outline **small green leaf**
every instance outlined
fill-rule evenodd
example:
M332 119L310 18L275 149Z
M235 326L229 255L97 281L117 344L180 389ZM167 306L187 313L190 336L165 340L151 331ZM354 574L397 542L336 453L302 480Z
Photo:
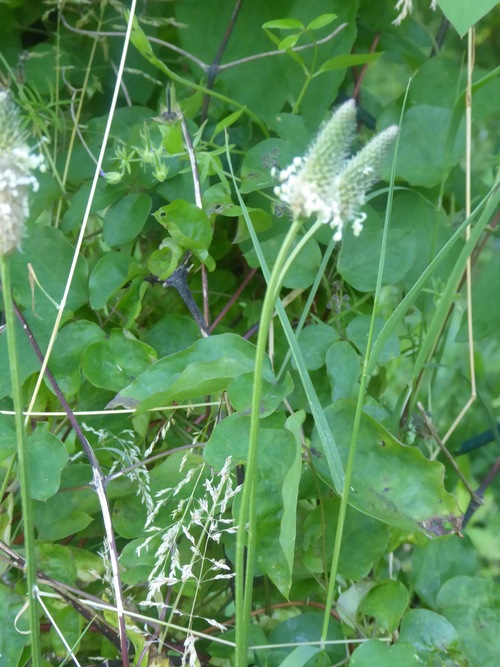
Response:
M143 56L149 60L153 55L152 49L148 39L146 35L142 29L136 17L134 15L133 20L131 35L131 40L133 44Z
M134 259L126 255L116 252L107 252L96 264L89 278L89 284L90 302L93 309L98 310L105 307L110 298L129 280L143 270Z
M246 373L235 378L231 381L228 387L228 397L233 407L241 414L251 414L252 396L254 373ZM292 392L293 388L293 381L288 373L281 383L275 384L263 380L262 384L260 408L259 413L263 416L268 416L275 411L284 398Z
M76 394L80 388L81 378L81 368L82 356L87 346L105 337L105 334L96 323L82 319L68 323L63 327L57 337L50 361L50 367L61 389L66 396Z
M103 239L110 246L120 246L134 240L141 231L149 215L151 207L151 198L147 195L143 193L137 194L128 194L123 197L115 204L110 207L105 216L103 227Z
M165 280L175 272L184 253L184 249L173 239L167 238L162 243L159 249L152 252L148 260L148 268L152 274L161 280Z
M283 169L292 163L293 159L296 155L293 145L289 142L276 138L271 139L267 139L250 148L246 153L242 163L241 172L242 183L240 190L243 193L247 193L273 185L276 181L271 174L272 168Z
M479 565L476 553L468 537L450 536L439 540L430 540L425 545L415 547L411 560L412 565L410 576L410 581L416 592L424 603L430 607L436 609L436 602L439 591L447 580L460 575L472 576L478 571Z
M340 554L338 570L340 575L348 579L359 580L368 575L375 561L382 557L387 547L389 539L389 533L386 525L350 507L348 507ZM333 554L334 544L340 501L338 497L324 499L322 507L318 507L309 512L303 523L303 544L302 563L313 574L320 574L327 567ZM327 563L323 562L326 556Z
M311 646L303 645L296 648L281 662L280 667L302 667L308 663L320 650L319 648Z
M244 108L242 108L230 114L217 123L217 124L212 135L212 142L218 134L228 127L234 124L240 117L244 111Z
M374 617L383 629L390 633L394 632L398 628L401 618L409 603L409 593L403 584L396 580L387 579L376 583L367 593L363 599L359 608L359 611L369 616Z
M332 389L332 402L345 398L349 398L354 399L357 392L358 382L361 372L361 360L351 344L347 341L337 341L327 350L326 357L327 373Z
M303 358L307 370L311 371L319 369L325 364L327 351L334 342L338 340L339 335L333 327L323 323L314 323L303 328L299 335L298 342Z
M243 415L236 413L232 413L216 425L208 441L205 446L203 454L205 462L216 470L221 469L230 455L231 461L233 467L245 461L246 461L248 449L248 436L250 423L250 419L247 415ZM259 427L261 429L266 426L264 420Z
M281 50L285 51L294 47L298 41L300 34L296 34L294 35L290 35L285 38L279 43L278 48Z
M165 226L175 241L181 246L186 249L197 250L207 250L210 245L213 233L211 224L205 213L195 205L187 201L179 199L157 210L154 214L157 221L164 226Z
M60 493L52 496L45 501L36 503L34 508L35 526L40 540L53 541L59 540L85 529L93 520L88 510L90 506L95 513L97 509L95 495L89 488L76 491L65 491L63 499ZM86 467L88 474L86 480L81 482L88 485L91 480L91 471Z
M14 417L9 415L0 415L0 462L15 452L17 445L17 437L15 427Z
M86 348L83 358L83 371L88 380L95 386L113 391L117 391L128 385L139 375L148 368L156 358L156 353L151 347L139 341L129 337L128 338L121 329L112 331L106 339L97 341Z
M304 289L312 285L316 276L318 268L321 262L321 252L318 243L313 239L309 239L300 251L284 278L283 285L291 289ZM261 243L261 249L269 267L273 265L284 240L284 234L277 234ZM251 267L255 267L259 265L259 261L255 250L251 249L249 252L245 253L245 258Z
M459 160L464 148L464 133L457 127L452 136L448 138L452 117L452 113L450 109L435 106L419 105L408 109L404 115L400 137L396 176L407 181L410 185L428 187L432 187L439 184L447 175L450 170Z
M282 648L270 648L265 667L281 667L284 661L294 652L294 647L289 644L317 644L321 638L321 632L323 617L319 612L308 612L296 615L278 623L271 631L268 636L269 644L285 644ZM331 619L328 628L326 639L333 642L326 647L324 654L308 664L315 665L335 665L344 661L346 656L345 649L342 644L343 634L339 623ZM290 666L296 663L288 662ZM340 642L335 645L335 641Z
M305 414L298 412L284 422L282 413L277 413L261 421L259 433L257 497L257 539L258 543L257 562L259 569L266 573L283 595L287 598L292 581L292 568L294 555L296 522L296 506L301 468L301 438L300 427ZM216 426L204 449L204 457L206 462L215 469L221 469L229 455L233 466L246 460L248 448L249 417L233 413Z
M55 610L53 623L49 632L49 638L53 650L56 654L61 655L65 653L69 644L77 651L79 647L78 642L82 635L83 619L71 605ZM64 641L60 638L64 636Z
M369 292L375 290L379 268L383 229L383 223L378 213L368 206L364 209L368 216L364 224L363 232L356 238L349 229L344 235L338 261L338 269L343 278L358 291ZM409 228L401 229L391 225L388 236L386 257L384 265L382 284L386 285L395 284L403 280L414 262L418 245L416 236Z
M316 30L326 26L333 22L337 17L337 15L333 13L326 13L319 16L307 25L307 30Z
M349 338L363 356L366 352L369 331L371 324L371 316L365 315L359 315L352 320L347 327L347 333ZM400 353L399 339L396 334L392 334L388 339L381 351L378 361L381 363L386 363L399 357ZM376 318L374 322L373 340L375 340L380 333L385 323L382 318Z
M475 277L472 289L472 297L474 306L472 310L475 340L497 335L500 327L500 304L497 298L500 288L500 259L499 255L493 255L488 262L476 267L475 272ZM465 318L456 337L456 341L463 342L468 341L468 326Z
M13 587L0 582L0 626L2 630L0 633L0 655L5 666L9 665L16 666L21 664L21 655L25 645L30 642L30 634L28 626L28 622L21 612L26 603L25 596L18 595Z
M43 543L37 545L36 552L37 566L48 576L69 585L76 585L77 571L72 552L68 547L59 544Z
M304 26L299 20L290 18L282 19L272 20L265 23L261 26L266 29L281 29L285 30L292 29L304 29Z
M317 76L322 73L335 70L347 68L374 62L384 53L378 51L377 53L355 54L347 54L333 57L324 62L314 75Z
M193 254L197 257L200 262L206 266L209 271L213 271L215 269L216 265L215 261L212 257L207 250L192 250Z
M58 438L47 431L43 426L39 426L34 433L28 437L27 462L31 497L37 500L45 501L56 493L60 487L61 472L67 463L69 458L66 448Z
M422 667L422 664L416 655L414 647L408 643L399 642L392 646L378 640L369 640L356 649L349 663L350 667L388 667L388 665L393 665L399 667Z
M157 351L159 359L183 350L192 345L201 337L200 330L192 319L188 317L171 313L167 313L146 332L143 340Z

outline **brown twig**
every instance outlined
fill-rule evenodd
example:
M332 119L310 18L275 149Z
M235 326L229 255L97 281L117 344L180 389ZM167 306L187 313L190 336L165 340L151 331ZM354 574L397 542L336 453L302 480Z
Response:
M149 41L171 50L194 63L206 74L210 66L192 54L175 45L155 37L148 37ZM286 55L286 51L282 50L274 50L249 56L226 63L218 67L218 72L226 71L231 68L263 58ZM76 28L67 22L62 14L61 21L67 29L78 34L94 37L122 37L126 34L123 32L114 32L85 30ZM319 45L326 43L335 37L348 26L347 22L339 26L327 36L313 43L293 47L289 50L293 52L299 52L317 47Z
M45 371L45 376L50 383L74 430L76 435L79 440L92 468L93 478L91 484L98 497L109 549L109 555L113 576L112 580L115 598L120 640L121 657L124 667L129 667L128 648L128 641L126 637L123 596L119 572L118 555L112 524L110 510L106 495L106 478L103 473L93 450L70 407L48 367ZM44 356L26 320L15 302L13 302L14 311L21 324L38 359L43 364Z
M359 93L363 79L364 79L368 67L368 63L365 63L361 70L359 77L357 79L354 90L352 96L358 102ZM371 45L369 53L374 53L380 39L380 33L377 33L374 38Z
M210 327L210 332L212 332L217 326L225 316L229 310L236 301L244 289L248 284L251 280L257 271L257 269L252 269L247 275L221 311Z
M207 80L206 87L208 90L212 90L216 77L220 70L220 62L233 31L244 0L236 0L236 3L216 54L212 63L207 69ZM206 93L203 100L201 115L201 122L203 123L207 117L211 97Z
M101 634L107 638L116 648L120 649L121 647L119 634L113 626L100 616L90 607L81 602L77 596L83 596L83 592L77 590L44 574L43 571L37 571L37 578L40 583L48 586L58 593L59 596L67 602L84 618ZM0 550L8 558L4 559L13 567L23 572L26 567L26 562L24 558L4 542L0 539Z
M447 458L458 476L464 485L472 499L482 505L482 501L472 488L464 476L454 458L440 438L432 422L426 412L421 402L417 402L417 406L421 414L428 432Z
M464 515L462 522L462 529L466 527L472 516L483 503L484 493L489 485L500 471L500 457L498 457L483 481L475 493Z

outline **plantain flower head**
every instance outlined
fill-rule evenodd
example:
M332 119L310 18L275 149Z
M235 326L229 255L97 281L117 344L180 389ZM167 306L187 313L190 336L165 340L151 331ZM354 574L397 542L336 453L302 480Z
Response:
M354 101L350 100L339 107L316 137L305 157L294 159L291 165L277 175L281 184L275 188L275 194L289 206L293 216L308 218L315 215L319 221L329 225L334 231L334 240L341 241L345 223L351 223L354 235L359 236L366 216L361 210L366 200L366 193L378 179L378 171L384 158L392 145L398 133L398 126L391 126L376 136L360 151L353 157L349 157L349 150L354 139L356 130L356 110Z
M39 168L43 165L43 156L31 154L24 134L21 127L21 119L18 109L10 99L7 91L0 89L0 258L19 246L24 232L24 221L29 216L28 195L29 188L36 192L38 188L38 182L31 170Z

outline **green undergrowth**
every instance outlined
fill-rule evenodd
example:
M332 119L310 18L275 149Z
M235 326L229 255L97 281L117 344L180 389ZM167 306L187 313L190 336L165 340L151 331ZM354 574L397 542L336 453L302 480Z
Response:
M0 84L19 108L32 150L44 153L47 171L38 174L21 247L7 258L13 299L51 371L40 378L41 362L20 320L8 325L16 343L22 404L27 411L22 458L13 413L16 390L6 333L0 334L0 666L81 664L226 666L497 667L500 646L498 443L500 379L500 257L498 239L498 46L491 37L500 26L493 2L438 1L435 10L422 0L398 26L393 4L335 0L213 1L50 3L11 0L0 5ZM353 96L358 107L353 154L391 124L400 126L399 138L363 208L366 218L358 237L347 224L339 244L324 224L298 247L316 220L306 220L285 255L296 253L286 273L272 315L255 406L256 344L267 286L293 217L275 193L278 173L303 154L332 111ZM30 593L40 626L41 657L32 652L26 607L25 527L19 483L29 478L29 525L34 525L37 585ZM248 457L253 412L259 415L256 445ZM470 135L464 105L472 99ZM467 314L472 313L473 341L469 335ZM470 260L471 290L464 277Z

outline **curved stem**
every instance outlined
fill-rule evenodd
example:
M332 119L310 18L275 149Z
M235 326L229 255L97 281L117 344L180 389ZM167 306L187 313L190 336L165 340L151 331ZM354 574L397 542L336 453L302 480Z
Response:
M270 276L269 282L262 308L261 322L257 340L248 451L244 485L240 505L236 551L236 652L235 663L236 667L247 667L248 630L250 625L253 576L256 548L256 483L260 403L264 360L269 330L276 302L284 275L283 268L287 263L288 253L303 222L299 220L294 220L280 250ZM245 561L245 541L246 543L246 564Z

